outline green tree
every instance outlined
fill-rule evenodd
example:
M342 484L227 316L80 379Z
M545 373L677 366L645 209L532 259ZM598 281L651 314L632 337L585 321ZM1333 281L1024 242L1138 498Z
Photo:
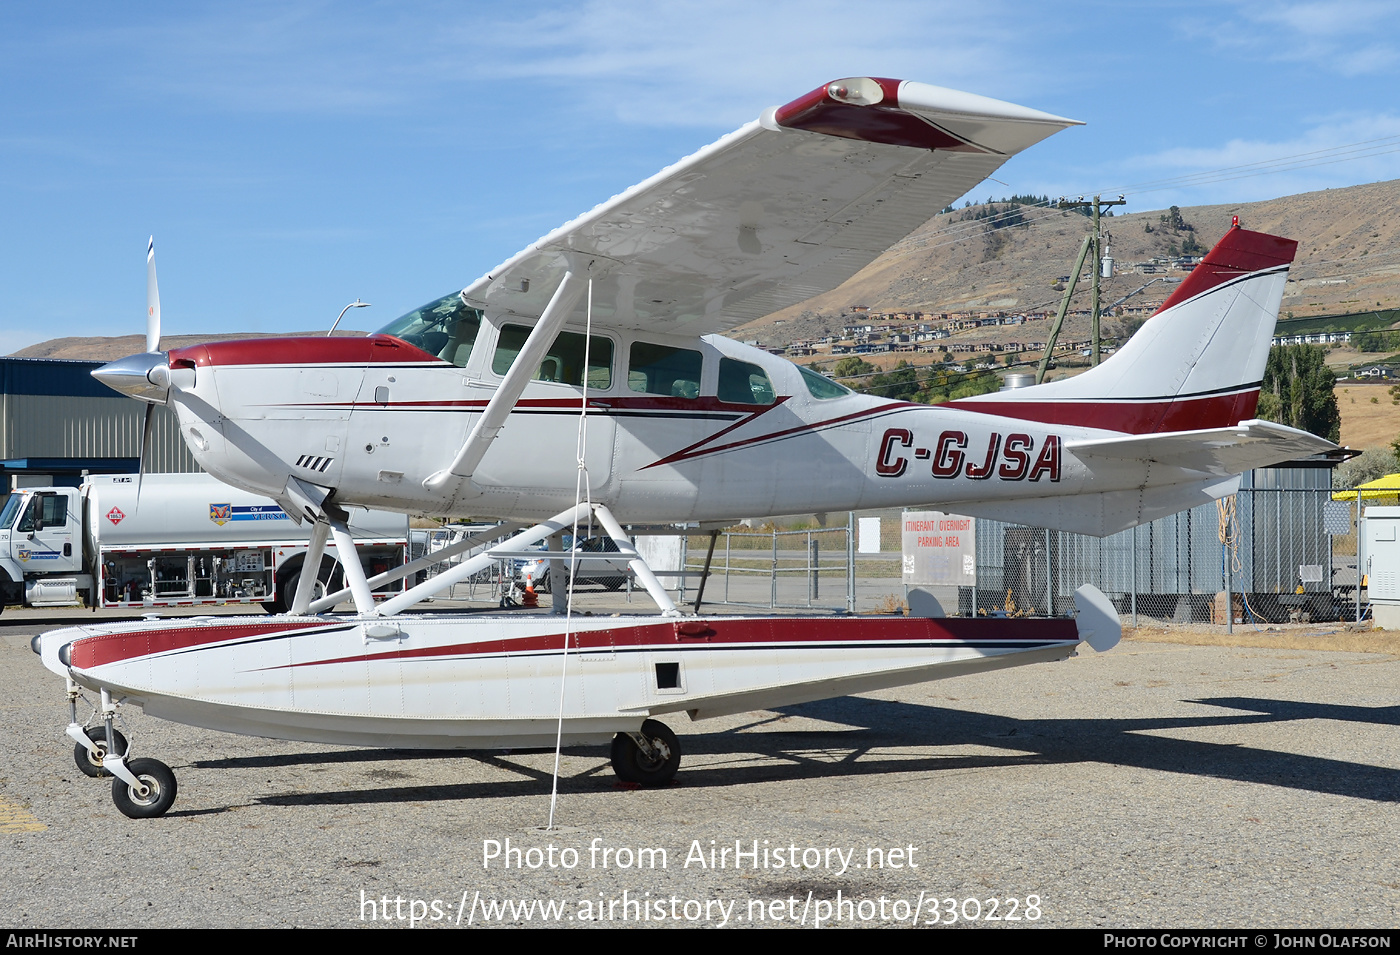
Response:
M1390 474L1400 471L1400 461L1389 449L1377 447L1368 449L1362 454L1345 462L1333 472L1333 486L1337 488L1352 488Z
M853 355L841 359L833 366L832 375L837 378L851 378L871 374L879 370L876 366L864 360L858 356Z
M1340 438L1340 416L1334 391L1335 375L1325 364L1326 350L1318 345L1276 346L1270 350L1257 411L1257 417L1307 431L1335 442Z
M920 389L916 369L905 361L900 361L895 369L889 372L873 375L861 389L869 394L899 400L913 400Z
M1385 331L1353 332L1351 343L1353 347L1362 352L1374 352L1387 351L1394 347L1396 340L1396 336Z

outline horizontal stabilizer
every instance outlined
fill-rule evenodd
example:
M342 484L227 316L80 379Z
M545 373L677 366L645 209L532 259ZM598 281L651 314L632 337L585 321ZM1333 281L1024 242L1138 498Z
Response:
M978 503L959 503L956 508L960 514L1098 537L1104 537L1194 507L1211 503L1238 490L1241 477L1237 476L1107 492Z
M1252 419L1230 427L1213 429L1066 442L1065 449L1092 468L1096 459L1137 460L1214 475L1226 476L1336 449L1337 444L1306 432L1267 421Z

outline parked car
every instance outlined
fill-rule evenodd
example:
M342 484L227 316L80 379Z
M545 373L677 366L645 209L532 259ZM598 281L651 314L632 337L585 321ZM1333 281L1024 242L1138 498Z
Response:
M609 590L619 590L626 582L630 573L627 558L604 560L591 559L577 561L577 584L598 584ZM520 586L532 585L536 592L549 593L549 558L543 555L539 558L521 562L517 572ZM579 544L577 551L583 554L618 553L617 545L610 537L600 536L586 539ZM566 580L569 570L569 552L560 552L557 557L564 561Z

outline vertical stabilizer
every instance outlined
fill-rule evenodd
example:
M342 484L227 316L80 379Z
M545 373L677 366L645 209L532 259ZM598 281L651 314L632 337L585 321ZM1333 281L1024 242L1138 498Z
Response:
M1289 267L1298 248L1296 241L1233 227L1132 338L1104 363L1078 376L1033 387L956 401L954 407L1055 424L1076 425L1133 434L1145 434L1227 427L1253 417Z

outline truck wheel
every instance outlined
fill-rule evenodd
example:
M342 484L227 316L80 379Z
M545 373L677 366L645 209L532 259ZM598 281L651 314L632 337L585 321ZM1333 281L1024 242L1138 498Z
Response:
M298 562L295 566L279 575L276 584L276 596L274 600L263 604L264 609L271 614L282 614L288 612L294 598L303 562ZM343 577L339 572L339 565L330 557L323 557L318 579L313 588L313 601L324 597L329 591L333 578L337 580Z

